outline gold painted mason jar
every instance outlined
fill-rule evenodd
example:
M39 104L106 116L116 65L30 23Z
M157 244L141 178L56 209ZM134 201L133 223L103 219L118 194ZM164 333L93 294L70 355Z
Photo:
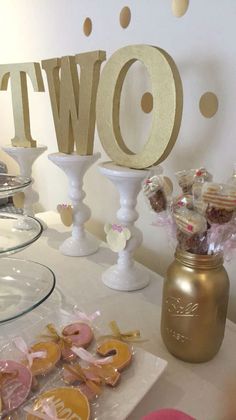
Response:
M224 335L229 292L229 281L227 273L223 266L223 258L222 254L210 255L198 255L177 249L175 255L175 261L169 266L163 289L161 329L162 338L169 352L178 358L190 362L204 362L213 358L220 348Z

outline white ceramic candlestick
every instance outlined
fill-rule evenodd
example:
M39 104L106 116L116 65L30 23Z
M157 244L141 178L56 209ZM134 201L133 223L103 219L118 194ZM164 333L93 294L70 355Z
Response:
M35 216L34 208L34 204L38 202L39 198L39 194L31 187L34 181L32 177L32 166L35 161L41 154L47 150L47 146L39 145L40 146L27 148L22 147L18 147L8 146L1 148L18 163L20 170L20 175L31 178L32 182L29 187L24 190L25 197L24 198L24 206L23 210L25 215ZM44 229L47 227L45 223L40 220L42 224ZM26 225L21 228L27 228Z
M131 237L128 241L124 250L118 253L117 265L112 266L103 273L102 278L104 284L113 289L125 291L131 291L141 289L145 287L149 284L149 277L146 271L134 261L133 256L134 252L142 244L142 233L138 228L134 226L135 221L138 219L139 215L135 209L137 202L137 197L141 189L142 181L149 176L149 170L141 170L131 169L116 165L111 162L106 162L98 166L101 173L114 183L118 190L120 195L120 204L121 206L117 213L117 218L119 223L128 227L131 233Z
M98 241L92 235L85 231L84 224L91 216L91 212L88 206L82 202L86 195L82 188L83 184L83 178L85 173L93 163L94 163L101 157L100 153L96 153L92 155L82 156L75 154L54 153L49 155L48 158L56 165L65 172L69 180L69 198L71 199L73 207L73 221L72 236L65 240L60 247L60 251L65 255L72 256L86 256L95 253L98 249Z

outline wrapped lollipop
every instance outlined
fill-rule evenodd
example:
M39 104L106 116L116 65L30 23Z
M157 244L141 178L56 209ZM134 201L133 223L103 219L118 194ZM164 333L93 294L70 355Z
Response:
M194 177L194 183L198 182L200 183L211 182L213 178L212 174L209 173L206 169L207 168L202 167L200 168L195 170Z
M181 208L177 210L176 210L174 214L175 221L179 229L185 233L189 235L192 235L198 233L204 232L207 228L207 223L205 218L201 215L195 211L189 210L186 208Z
M210 224L222 224L227 223L231 221L234 215L236 208L236 186L224 184L210 183L204 183L202 190L202 200L206 207L205 213L207 219Z
M183 207L178 209L174 213L174 217L177 227L177 232L176 234L179 248L195 254L207 254L208 249L207 236L207 222L205 218L201 215L195 211Z
M154 212L159 213L166 210L168 206L168 202L172 192L172 183L168 178L155 175L145 180L143 186L143 191L148 200L151 207Z
M179 185L182 190L183 194L192 194L192 188L194 183L204 183L212 180L212 175L203 167L202 167L198 169L182 170L177 172L176 175Z
M192 194L192 186L194 182L194 172L196 172L192 169L190 170L186 170L178 171L176 174L177 180L179 185L182 190L183 194Z
M190 210L193 210L194 208L193 200L193 196L189 194L185 194L187 195L181 195L173 198L171 208L172 206L172 210L175 211L179 209L180 208L186 208Z

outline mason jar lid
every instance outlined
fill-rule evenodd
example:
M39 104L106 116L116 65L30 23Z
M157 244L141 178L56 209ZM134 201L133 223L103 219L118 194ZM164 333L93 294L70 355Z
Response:
M184 265L192 268L207 269L213 269L223 265L223 254L219 253L211 255L204 255L194 254L177 248L175 253L175 257L177 261Z

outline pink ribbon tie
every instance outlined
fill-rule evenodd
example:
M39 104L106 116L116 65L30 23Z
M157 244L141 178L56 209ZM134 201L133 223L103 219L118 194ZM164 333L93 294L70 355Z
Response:
M43 400L42 405L43 412L42 412L38 410L34 410L29 407L25 407L24 409L26 412L43 420L61 420L57 417L57 413L55 405L52 402L44 401Z
M123 226L116 224L112 224L112 230L114 231L118 231L120 234L123 230Z
M68 317L73 318L74 321L80 321L84 322L91 323L99 316L101 315L101 312L98 310L93 313L89 315L84 312L74 309L74 313L72 314L69 312L63 309L61 309L61 313L62 313L66 316L70 316Z
M101 365L110 363L113 359L112 355L101 359L97 359L87 351L84 348L80 347L78 348L74 346L72 346L71 351L84 361L94 365Z
M79 320L91 323L92 322L99 316L101 315L100 311L98 310L93 313L89 315L84 312L78 311L76 309L75 314L75 315L77 318Z
M45 358L47 357L47 353L46 351L30 352L26 343L22 337L17 337L13 339L13 341L18 349L24 354L28 361L30 367L32 366L33 362L34 359L39 358Z

